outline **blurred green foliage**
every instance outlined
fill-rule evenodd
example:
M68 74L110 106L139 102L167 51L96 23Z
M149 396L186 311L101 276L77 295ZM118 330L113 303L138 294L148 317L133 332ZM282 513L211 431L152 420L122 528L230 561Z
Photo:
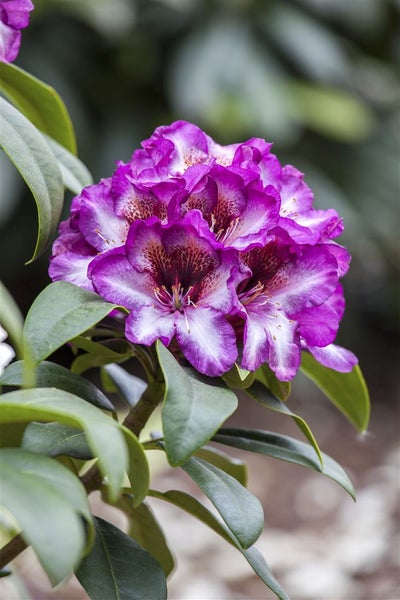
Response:
M384 398L394 392L394 380L381 375L394 368L399 336L398 299L399 251L399 81L396 63L400 54L399 20L400 2L396 0L115 0L37 0L30 27L25 31L17 64L57 89L69 109L76 130L80 157L92 172L95 181L112 174L117 160L127 160L142 138L148 137L156 126L181 118L195 122L222 144L258 136L274 142L274 149L283 163L290 162L305 172L307 181L314 190L316 207L335 207L345 218L346 231L342 239L353 255L352 267L345 281L348 308L338 342L351 347L359 355L373 394ZM23 266L33 251L36 233L34 208L19 177L5 157L1 156L0 238L1 276L24 311L48 281L46 256L30 266Z

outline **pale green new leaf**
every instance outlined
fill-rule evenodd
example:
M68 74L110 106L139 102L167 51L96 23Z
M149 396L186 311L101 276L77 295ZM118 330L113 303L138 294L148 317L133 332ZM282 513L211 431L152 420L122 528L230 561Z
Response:
M145 550L137 544L134 540L112 524L96 516L96 539L92 550L83 560L76 574L81 584L88 594L91 600L167 600L167 591L164 573L159 563Z
M38 234L35 249L31 261L41 255L56 233L62 209L64 190L61 173L57 162L51 150L41 134L30 121L7 101L0 97L0 145L18 170L33 194L36 203L38 215Z
M322 365L309 353L303 351L302 358L301 369L305 375L311 379L324 393L332 402L360 432L364 432L368 425L370 413L370 402L368 390L359 365L355 365L352 371L348 373L341 373Z
M233 413L237 406L237 399L234 393L227 389L216 385L207 384L189 375L178 363L164 345L158 342L157 350L166 385L162 414L162 418L166 453L170 464L174 466L180 465L209 440L226 419Z
M72 153L76 155L76 141L72 123L67 110L61 98L53 88L11 63L0 62L0 89L8 98L29 120L35 126L61 144Z
M86 438L94 456L99 458L99 467L101 472L106 479L111 501L118 497L125 473L128 469L128 459L126 446L122 432L118 423L105 415L98 409L76 396L64 391L51 388L38 388L11 392L0 396L0 423L13 423L37 421L54 421L81 429L85 432Z
M79 480L61 464L52 459L20 449L0 449L0 469L2 478L0 502L15 518L22 530L22 536L28 544L32 545L42 565L54 585L73 572L85 548L85 529L81 520L83 515L93 534L93 526L85 491Z

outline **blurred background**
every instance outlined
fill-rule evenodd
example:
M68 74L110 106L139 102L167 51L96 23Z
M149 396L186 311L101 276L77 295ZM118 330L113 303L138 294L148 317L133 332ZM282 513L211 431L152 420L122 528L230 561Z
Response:
M150 136L155 127L180 118L195 122L220 143L233 143L256 135L274 143L274 150L282 163L290 163L302 170L315 195L315 207L335 207L345 219L345 232L340 241L353 253L351 270L344 282L348 308L337 341L357 353L371 393L373 406L370 431L361 438L300 376L296 380L291 408L307 418L322 447L349 470L360 495L356 506L331 484L290 466L250 457L250 487L265 500L267 523L261 549L283 583L296 599L333 600L348 598L367 600L396 600L399 596L398 490L399 476L399 281L400 247L399 114L400 0L105 0L37 0L29 28L23 32L22 45L16 64L55 87L68 107L77 133L79 155L96 180L112 175L117 160L127 161L141 140ZM157 506L167 518L166 530L182 548L177 573L172 579L170 596L175 600L218 600L270 598L244 565L238 566L224 546L215 546L214 537L191 520L187 525L199 541L197 545L173 525L180 515ZM35 207L20 178L4 155L0 155L0 239L1 277L24 312L47 283L48 255L29 266L23 266L32 254L36 237ZM242 426L261 426L259 408L242 403L234 421ZM263 428L299 435L286 420L263 414ZM72 598L75 592L37 592L31 588L32 598ZM169 473L157 476L173 488ZM67 195L65 215L71 198Z

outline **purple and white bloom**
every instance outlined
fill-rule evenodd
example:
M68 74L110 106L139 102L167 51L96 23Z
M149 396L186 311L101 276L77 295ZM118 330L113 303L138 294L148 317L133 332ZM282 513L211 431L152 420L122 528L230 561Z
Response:
M331 297L338 285L338 270L336 258L323 246L294 245L284 231L276 234L276 239L262 248L255 248L241 255L242 269L248 275L238 286L237 293L240 304L238 312L245 321L243 335L243 354L241 363L244 368L253 371L266 361L281 381L289 381L294 377L300 365L301 351L300 323L303 313L315 306L319 307ZM335 322L321 336L327 339L327 343L332 342L331 329L335 328L337 321L336 312L330 318Z
M283 166L271 151L272 145L257 137L240 144L219 145L194 124L177 121L171 125L159 127L133 154L129 163L118 163L113 176L85 189L72 202L70 219L60 224L60 235L54 244L49 273L53 280L67 280L126 308L130 312L125 322L127 338L134 343L148 345L160 338L167 346L173 341L192 365L201 372L212 376L221 374L231 368L240 350L240 364L253 371L266 361L278 378L287 381L294 377L300 365L301 351L308 351L325 366L344 372L352 369L357 360L352 353L334 344L344 307L343 292L338 280L348 271L350 259L348 251L334 241L344 227L336 210L316 210L313 206L313 193L304 181L303 174L291 165Z
M21 30L29 25L29 13L33 10L34 6L30 0L0 0L0 61L6 62L10 62L14 61L18 54L21 41Z
M127 339L138 344L150 345L158 339L168 346L174 338L187 360L200 372L212 376L220 375L231 368L237 357L236 339L234 329L225 316L231 312L235 302L234 284L238 277L235 251L223 251L213 245L213 239L199 214L194 212L187 214L181 221L163 225L158 218L134 221L131 225L125 247L99 256L91 263L90 274L95 290L107 300L126 307L130 311L126 320L125 331Z
M0 324L0 376L3 374L4 370L12 360L15 355L13 348L9 345L3 342L7 337L7 333L4 328Z

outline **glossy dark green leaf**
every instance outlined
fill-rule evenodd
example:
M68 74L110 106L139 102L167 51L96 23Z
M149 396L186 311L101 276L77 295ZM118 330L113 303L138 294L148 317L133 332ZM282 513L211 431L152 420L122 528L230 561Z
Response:
M214 436L213 441L233 447L261 454L310 468L323 474L337 482L342 487L355 499L355 494L351 481L342 467L335 461L323 452L323 466L322 468L317 456L313 447L305 443L290 437L267 431L247 429L241 429L223 428Z
M127 515L129 519L129 529L128 533L140 546L146 550L159 562L163 569L166 577L171 573L174 567L174 560L162 530L150 506L144 502L135 508L133 507L132 498L124 494L119 501L118 505Z
M270 589L277 595L280 600L288 600L290 599L272 574L270 569L262 556L255 547L243 549L228 529L205 507L195 498L184 492L177 490L170 490L166 492L161 492L154 490L150 490L149 495L168 502L180 508L201 521L219 535L226 541L236 547L241 554L243 555L255 572Z
M49 423L43 423L31 422L26 428L23 436L21 445L24 449L29 451L47 455L52 457L64 455L83 460L88 460L93 458L93 454L88 444L84 433L79 429L55 422Z
M126 427L122 425L121 430L124 436L129 458L129 465L127 472L133 495L133 501L134 507L137 507L144 499L148 491L150 475L148 462L142 445L134 434Z
M291 382L283 382L278 379L273 371L270 369L268 365L264 363L256 372L255 375L256 379L268 387L274 396L283 401L287 400L290 394L291 390Z
M90 173L84 164L73 154L60 144L50 137L44 136L58 163L62 177L64 186L78 196L84 187L91 185L93 181Z
M162 414L162 418L166 453L170 464L174 466L180 465L209 440L226 419L233 413L237 406L237 399L234 393L225 388L207 384L187 374L164 345L158 342L157 350L166 385Z
M32 545L43 567L54 585L58 583L71 573L76 566L85 547L85 529L81 520L82 515L87 523L93 527L85 490L79 480L61 464L49 458L20 449L0 449L0 459L2 482L0 502L15 518L22 530L22 536L28 544Z
M317 385L332 402L360 432L364 432L368 426L370 413L370 404L369 393L359 365L356 365L350 373L341 373L322 365L309 353L303 351L302 356L301 371Z
M0 423L6 423L38 421L57 421L66 425L83 429L94 456L98 456L100 470L107 479L107 484L111 500L118 498L124 474L128 469L128 459L126 445L119 424L115 421L102 413L102 411L70 393L52 388L38 388L11 392L0 396Z
M56 281L47 286L34 301L27 315L24 328L24 343L29 347L36 362L42 361L65 343L84 332L107 316L116 306L105 301L98 295L80 288L70 283L62 281Z
M0 145L13 163L30 189L35 200L38 213L38 234L35 249L31 261L41 255L56 233L61 213L63 203L64 189L61 173L56 160L48 145L41 134L28 119L4 99L0 97Z
M138 545L134 540L112 524L96 516L96 540L90 553L85 557L76 573L77 577L89 596L91 600L167 600L167 591L164 573L159 563L145 550Z
M89 381L73 373L69 370L57 364L46 361L44 361L36 366L36 383L37 387L54 387L71 393L104 410L114 411L114 407L102 391ZM24 365L22 361L18 361L8 366L0 379L0 384L11 386L21 386L23 382Z
M225 382L232 388L245 389L249 387L254 381L255 376L254 372L248 371L241 368L235 363L233 367L226 373L222 377Z
M314 449L322 467L323 465L323 461L321 452L316 440L310 428L304 419L290 410L286 405L273 395L271 391L266 388L262 383L257 381L245 392L255 399L262 405L282 414L290 416L294 421L309 441Z
M67 110L61 98L53 88L18 67L15 64L0 62L0 89L9 99L38 129L47 134L74 154L76 154L76 141L72 123Z
M261 533L264 523L264 516L262 507L258 499L244 487L234 478L215 466L200 459L192 457L181 467L190 476L214 505L230 530L243 548L247 548L252 545Z
M116 389L125 400L130 407L134 407L142 395L148 384L143 380L129 373L122 367L117 364L109 364L104 366L104 370L111 379Z
M214 465L236 479L241 485L246 486L248 477L247 468L246 464L243 461L236 459L221 451L209 446L205 446L196 452L195 456Z

